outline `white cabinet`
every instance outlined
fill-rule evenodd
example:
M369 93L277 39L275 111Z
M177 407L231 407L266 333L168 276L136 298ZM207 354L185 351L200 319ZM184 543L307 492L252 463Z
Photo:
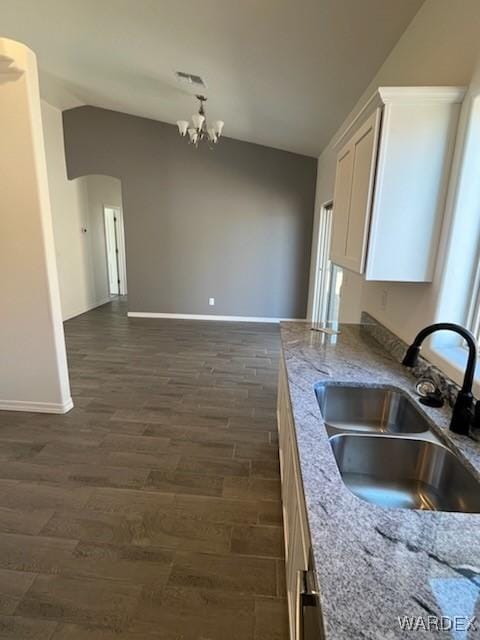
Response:
M300 640L297 631L299 627L299 604L301 583L300 579L308 568L308 561L310 550L310 545L303 490L300 474L296 442L285 368L282 358L280 369L277 412L279 435L279 446L282 489L282 496L285 548L286 580L290 630L290 640Z
M465 90L457 87L402 87L397 88L380 88L335 144L338 150L335 181L331 257L332 262L365 276L367 280L415 282L432 281L445 203L446 189L449 175L461 101Z

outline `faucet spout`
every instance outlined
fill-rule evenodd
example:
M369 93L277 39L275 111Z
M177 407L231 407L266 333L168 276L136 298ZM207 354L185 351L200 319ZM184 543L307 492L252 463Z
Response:
M412 343L408 348L402 363L404 366L413 367L416 365L422 344L425 339L436 331L443 330L453 331L462 337L466 341L468 348L468 358L461 390L458 395L456 402L454 406L450 425L450 429L458 434L468 435L473 413L473 397L472 393L477 356L477 344L475 338L471 332L460 325L453 323L436 323L426 327L419 332Z

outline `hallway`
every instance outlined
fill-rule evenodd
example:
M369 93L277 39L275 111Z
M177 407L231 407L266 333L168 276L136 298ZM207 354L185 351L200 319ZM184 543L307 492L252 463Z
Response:
M125 303L118 300L64 323L74 409L65 416L0 411L0 639L17 640L284 640L288 638L284 582L283 539L276 430L276 394L280 337L276 325L139 319L127 319Z

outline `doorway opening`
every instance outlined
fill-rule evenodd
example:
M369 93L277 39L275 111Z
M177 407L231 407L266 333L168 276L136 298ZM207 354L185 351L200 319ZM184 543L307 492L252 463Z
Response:
M338 322L343 278L343 270L329 260L332 231L333 202L331 201L321 207L318 230L314 290L312 313L312 322L321 324Z
M109 291L109 296L123 295L127 295L126 269L125 246L125 240L123 220L123 214L120 207L110 206L104 205L104 213L105 235L107 267Z

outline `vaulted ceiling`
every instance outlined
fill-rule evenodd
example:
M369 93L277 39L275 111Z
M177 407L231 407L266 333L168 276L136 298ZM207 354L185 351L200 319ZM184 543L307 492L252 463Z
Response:
M224 119L226 136L311 155L318 155L351 109L418 10L424 0L13 0L0 0L0 35L22 41L36 52L40 68L42 93L61 108L89 104L173 123L178 119L188 119L196 109L195 88L178 82L173 72L184 71L200 75L207 84L207 113L213 119Z

